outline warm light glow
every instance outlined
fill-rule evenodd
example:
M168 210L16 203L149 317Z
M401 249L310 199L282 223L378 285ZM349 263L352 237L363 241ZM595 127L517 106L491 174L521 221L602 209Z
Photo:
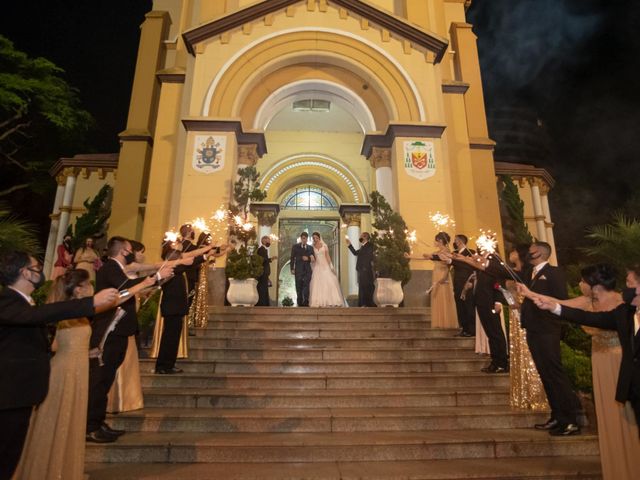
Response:
M405 232L407 235L407 239L409 243L417 243L418 239L417 238L416 230L410 231L406 230Z
M225 220L227 213L224 209L221 208L217 210L211 218L215 220L216 221L220 222Z
M279 241L279 237L276 235L272 233L268 235L271 240L276 242Z
M243 220L239 215L235 215L237 216L234 216L234 222L239 226L243 226Z
M438 211L434 214L429 213L429 220L433 223L435 230L442 231L448 228L455 228L455 222L448 214L444 214Z
M209 232L209 228L205 220L201 217L198 217L191 221L192 226L197 230L201 232Z
M170 242L172 243L177 241L178 237L179 236L177 232L173 231L166 231L164 235L164 241L166 242Z
M245 223L242 225L242 229L247 232L252 230L253 228L253 224L251 223Z
M486 231L480 230L480 236L476 239L476 246L482 251L483 255L490 255L495 253L497 246L497 241L496 237L494 233L490 231L484 232Z

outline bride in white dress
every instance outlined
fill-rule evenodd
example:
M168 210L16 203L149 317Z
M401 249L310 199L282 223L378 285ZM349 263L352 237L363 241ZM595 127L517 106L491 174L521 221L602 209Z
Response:
M340 307L345 306L345 301L341 289L340 284L330 257L327 245L323 242L319 233L315 231L312 235L315 260L312 264L312 275L310 284L309 307Z

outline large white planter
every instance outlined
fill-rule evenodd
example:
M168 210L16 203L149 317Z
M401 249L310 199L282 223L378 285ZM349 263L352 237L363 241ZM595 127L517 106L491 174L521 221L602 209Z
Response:
M377 278L375 282L374 301L380 307L388 307L386 306L398 307L403 299L403 292L401 282L393 280L389 278Z
M230 285L227 294L227 299L232 306L253 306L258 302L259 296L257 290L257 280L253 278L242 280L238 280L231 278L229 279Z

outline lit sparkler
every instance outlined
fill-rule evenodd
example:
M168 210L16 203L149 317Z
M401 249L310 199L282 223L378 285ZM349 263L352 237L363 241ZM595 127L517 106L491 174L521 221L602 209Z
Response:
M177 241L179 235L177 232L173 231L166 231L164 235L164 242L168 242L173 243Z
M201 232L209 232L209 228L206 221L201 217L196 217L191 223L193 227Z
M444 231L447 229L455 227L455 222L448 214L444 214L438 211L434 214L429 213L429 219L437 231Z
M279 241L279 237L275 234L272 233L268 235L268 236L272 241L277 242Z
M484 232L486 231L481 230L480 235L476 240L476 244L479 249L482 250L482 254L485 256L494 255L496 251L497 245L497 241L496 237L494 233L490 231Z
M247 223L242 224L242 229L247 232L251 231L253 228L253 224L249 222Z

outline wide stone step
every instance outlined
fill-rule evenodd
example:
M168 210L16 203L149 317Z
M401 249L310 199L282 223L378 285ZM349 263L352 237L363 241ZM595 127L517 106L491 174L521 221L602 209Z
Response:
M226 360L212 361L205 361L183 360L179 361L179 367L188 373L218 373L222 374L233 373L387 373L394 372L399 373L422 372L478 372L486 363L485 359L476 357L468 359L440 360L368 361L333 361L329 360L321 361L259 360L254 361L248 360L230 361ZM142 372L152 372L155 366L155 359L145 359L140 362Z
M598 455L598 445L596 436L587 435L559 438L531 429L485 429L481 430L441 430L421 432L385 432L289 433L171 433L143 432L126 434L115 443L106 445L88 444L86 451L86 462L168 462L173 463L250 462L312 462L335 461L392 461L479 458L548 457L565 456Z
M493 375L471 372L461 372L457 373L405 373L387 374L383 373L355 374L228 374L198 374L162 375L141 373L141 383L143 387L176 388L197 388L254 389L258 388L299 389L349 389L360 388L364 389L375 388L373 389L460 387L509 387L509 375Z
M382 330L415 329L423 331L433 331L435 335L447 336L451 329L431 329L429 320L400 320L378 321L372 320L355 322L340 318L336 319L330 318L314 321L305 321L289 320L285 321L254 319L249 317L242 320L229 320L209 321L205 328L195 328L196 335L208 335L210 331L221 329L248 329L295 330L319 329L326 330Z
M330 390L324 389L287 390L268 388L256 390L185 388L156 388L144 388L145 407L196 408L249 408L253 409L260 408L268 409L273 408L402 408L417 407L422 408L441 407L495 405L506 406L510 403L508 389L501 387L466 388L394 389L338 389Z
M282 347L268 347L260 346L251 348L243 347L215 347L193 348L189 349L189 359L207 361L244 359L245 360L294 360L298 361L323 360L426 360L453 358L458 359L470 359L477 358L486 359L486 356L474 354L471 348L434 348L430 349L405 347L401 349L391 348L333 348L302 348L292 345Z
M207 336L190 336L190 344L194 346L202 346L207 345L214 339L252 339L256 340L269 339L290 339L294 340L311 339L342 339L346 337L350 339L373 339L377 338L388 339L426 339L449 340L452 336L453 340L468 340L467 338L461 338L453 337L455 331L449 331L449 335L443 335L440 331L438 337L425 330L406 329L350 330L346 334L345 330L301 329L290 330L258 329L212 329L207 331ZM462 344L470 343L467 341Z
M84 470L90 474L91 480L136 480L140 479L169 480L266 480L288 480L297 479L330 480L390 479L399 480L466 480L470 479L485 480L565 480L569 478L577 480L602 480L599 456L567 456L562 458L556 457L484 458L474 459L406 461L342 462L316 462L294 463L258 462L249 464L244 462L234 463L183 463L170 465L155 463L123 464L87 463Z
M303 335L299 337L294 336L282 338L255 337L245 338L205 338L194 336L189 338L192 350L202 347L213 348L244 348L248 349L263 348L303 347L314 348L367 348L374 349L381 348L385 349L422 348L428 349L437 348L464 348L473 349L476 341L472 338L453 337L431 338L417 337L413 336L409 338L397 338L385 336L374 336L362 337L346 336L345 332L341 332L336 338L307 338Z
M507 407L486 406L480 407L385 408L365 408L347 409L343 408L265 409L197 409L147 408L138 411L121 413L109 420L112 425L130 432L287 432L353 432L376 431L415 431L477 429L526 428L548 419L548 413L537 413L513 410Z
M212 307L208 309L209 321L231 320L237 320L241 321L253 318L263 321L310 321L342 319L352 322L383 321L430 320L430 307L413 308L303 308L253 307Z

